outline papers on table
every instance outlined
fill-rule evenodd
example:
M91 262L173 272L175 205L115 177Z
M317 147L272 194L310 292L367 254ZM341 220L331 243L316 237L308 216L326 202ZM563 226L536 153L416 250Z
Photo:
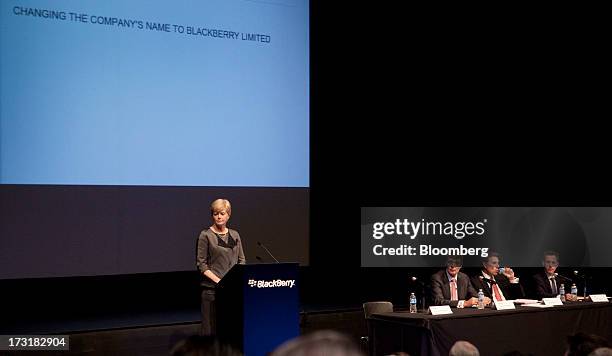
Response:
M607 294L592 294L594 295L590 295L590 299L594 302L608 302L608 297L605 295Z
M539 300L529 299L517 299L515 300L511 300L516 304L535 304L539 303Z
M545 304L541 301L533 299L515 299L517 300L512 300L513 303L518 304L522 306L534 307L539 308L546 308L554 306L551 304Z
M549 305L536 303L534 304L524 304L521 306L529 307L546 308L554 307L552 306L554 305Z

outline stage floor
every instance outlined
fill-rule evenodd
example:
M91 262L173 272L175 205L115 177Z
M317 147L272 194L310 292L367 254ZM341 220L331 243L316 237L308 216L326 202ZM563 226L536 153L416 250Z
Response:
M36 355L168 355L171 348L179 341L189 336L198 334L200 326L200 309L176 309L178 310L126 312L108 313L104 315L79 317L75 316L65 319L16 320L10 321L4 320L0 329L0 334L12 335L21 334L37 335L44 334L70 334L70 351L54 352L46 352L36 351ZM330 329L342 332L352 337L358 343L360 337L366 335L365 320L360 306L321 305L317 306L303 306L300 316L300 328L303 335L317 330ZM25 353L15 352L20 355Z

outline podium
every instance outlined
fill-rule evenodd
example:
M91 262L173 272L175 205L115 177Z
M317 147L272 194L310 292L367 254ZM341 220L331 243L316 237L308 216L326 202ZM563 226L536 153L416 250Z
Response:
M217 287L216 294L217 335L221 341L230 343L248 356L260 356L272 351L278 346L284 342L299 335L299 324L298 263L276 263L270 264L235 265L222 279Z

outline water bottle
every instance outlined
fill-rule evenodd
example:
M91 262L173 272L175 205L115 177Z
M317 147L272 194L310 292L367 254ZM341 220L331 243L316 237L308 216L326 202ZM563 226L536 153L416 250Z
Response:
M573 301L577 301L577 288L576 284L572 284L571 289L572 299Z
M484 294L482 290L483 289L479 289L478 296L478 301L477 308L480 309L484 309Z
M417 301L416 297L414 293L411 293L410 298L410 313L417 313Z
M560 301L565 301L565 292L564 285L565 284L561 283L559 289L559 298L562 300Z

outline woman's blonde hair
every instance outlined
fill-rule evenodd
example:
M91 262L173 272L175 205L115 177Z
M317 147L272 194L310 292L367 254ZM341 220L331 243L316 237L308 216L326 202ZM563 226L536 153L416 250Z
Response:
M226 199L216 199L216 200L212 202L210 206L211 214L212 215L216 212L224 210L229 214L227 215L231 215L231 206L230 202Z

